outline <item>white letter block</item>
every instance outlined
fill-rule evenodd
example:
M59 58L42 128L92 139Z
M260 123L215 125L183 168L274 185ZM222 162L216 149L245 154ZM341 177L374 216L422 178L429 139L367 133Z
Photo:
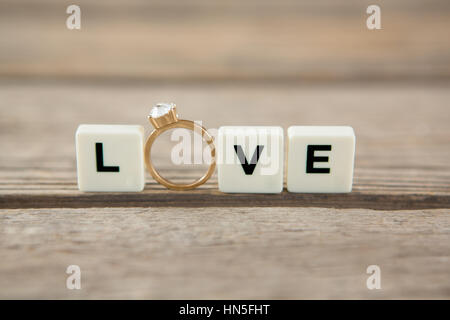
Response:
M351 192L352 188L355 147L355 135L352 127L342 126L292 126L288 128L288 153L287 176L287 188L289 192L310 193L342 193Z
M145 183L144 174L143 148L144 132L143 126L135 125L80 125L76 133L77 168L78 174L78 186L81 191L114 192L125 192L142 191Z
M218 185L220 191L230 193L280 193L283 189L283 179L284 151L283 146L284 136L282 127L258 126L227 126L225 127L220 127L218 133L218 142L217 146L218 150L217 164L218 168Z

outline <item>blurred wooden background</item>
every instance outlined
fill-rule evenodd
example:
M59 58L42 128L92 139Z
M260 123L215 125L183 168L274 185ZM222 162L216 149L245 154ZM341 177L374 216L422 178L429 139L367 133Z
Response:
M383 1L361 0L317 0L313 1L279 0L218 1L200 0L179 1L175 0L121 0L75 1L81 8L81 31L68 30L65 23L68 16L65 11L72 1L44 0L39 2L27 0L1 0L0 5L0 77L69 78L122 81L133 79L160 82L170 80L190 82L203 80L314 81L392 79L398 80L431 79L449 79L450 75L450 2L446 0L405 0ZM371 3L381 6L382 30L369 31L366 26L366 9Z

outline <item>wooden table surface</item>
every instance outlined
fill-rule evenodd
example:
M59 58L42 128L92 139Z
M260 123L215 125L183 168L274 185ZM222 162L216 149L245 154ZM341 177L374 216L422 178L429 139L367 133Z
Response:
M66 29L67 4L60 1L2 0L0 8L0 298L180 298L289 298L450 298L450 40L450 2L446 0L403 0L376 2L369 0L276 0L183 0L77 0L81 10L81 30ZM75 130L79 124L141 124L150 130L146 117L153 104L162 101L177 103L181 117L200 121L212 130L224 125L276 125L286 128L291 125L350 125L355 129L357 140L353 193L345 194L296 194L285 192L277 195L223 194L218 191L216 174L201 188L187 192L170 192L148 177L145 189L142 193L80 193L76 184ZM165 176L184 182L202 174L202 166L172 166L169 161L172 142L169 135L158 138L156 162ZM373 3L381 6L382 31L366 29L367 7ZM81 290L66 289L66 267L77 264L81 269ZM367 266L378 265L381 269L381 290L367 290Z
M172 85L16 82L2 82L0 93L0 298L450 298L450 117L448 84L349 83L340 85L270 84L214 84ZM222 194L218 191L216 174L201 188L188 192L168 191L147 176L147 185L143 193L82 193L77 190L74 133L80 123L143 124L149 130L146 117L152 105L159 101L175 101L182 118L201 120L207 128L216 129L222 125L345 125L353 126L357 136L354 189L351 194L293 194L285 191L279 195ZM171 166L167 160L172 144L168 134L157 147L157 166L170 178L185 180L197 177L203 168ZM79 265L82 272L82 290L68 290L65 286L67 265ZM366 286L368 265L379 265L382 273L382 290L368 290Z

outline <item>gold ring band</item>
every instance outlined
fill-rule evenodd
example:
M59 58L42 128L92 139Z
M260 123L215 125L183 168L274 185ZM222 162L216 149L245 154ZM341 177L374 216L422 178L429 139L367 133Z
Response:
M205 128L192 121L178 119L175 105L171 105L169 111L161 116L157 117L153 116L149 116L149 120L155 128L147 139L144 148L144 158L147 169L154 179L159 183L173 190L188 190L193 189L205 183L211 176L214 172L215 168L215 152L214 139ZM151 161L151 148L157 137L166 131L175 128L182 128L191 130L195 132L201 133L203 140L207 143L211 150L211 163L206 173L200 179L188 184L176 184L162 177L154 167Z

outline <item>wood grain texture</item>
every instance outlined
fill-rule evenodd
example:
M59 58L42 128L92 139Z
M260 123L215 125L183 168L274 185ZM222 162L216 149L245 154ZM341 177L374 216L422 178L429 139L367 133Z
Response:
M409 299L424 298L448 299L450 295L450 219L449 210L450 178L449 85L325 85L301 86L240 84L236 85L120 85L33 83L3 82L0 88L0 298L114 299L119 298L155 299L278 298L294 299L337 298ZM202 188L189 192L171 192L158 185L147 175L147 185L144 193L120 194L81 193L77 190L74 134L79 123L115 123L147 125L145 116L155 101L176 101L182 118L202 120L204 125L213 129L223 125L280 125L284 127L295 124L350 125L355 128L357 139L354 192L346 195L312 195L283 193L279 195L226 195L218 192L216 175ZM162 136L155 159L159 168L170 178L185 180L197 177L202 168L172 166L167 163L172 143L168 136ZM72 264L80 265L82 272L82 290L66 290L66 267ZM382 269L382 290L366 289L366 268L374 263Z
M73 299L88 298L215 299L219 298L250 299L353 298L386 299L401 298L415 299L450 299L450 216L443 210L424 210L387 212L357 209L289 208L153 208L35 209L3 210L0 216L0 298L62 298ZM80 266L82 290L66 290L66 267L73 264ZM381 290L368 290L366 268L374 263L381 268Z
M67 298L238 299L363 298L386 299L450 299L450 83L449 0L400 0L381 2L383 31L370 31L365 27L366 7L374 1L229 0L225 1L193 0L120 0L76 1L82 10L82 31L68 31L65 25L67 4L54 0L36 2L4 0L0 3L0 298ZM284 192L278 195L223 194L218 191L216 174L202 188L187 192L172 192L155 183L149 176L143 193L82 193L77 190L74 133L80 123L141 124L150 129L145 117L154 102L175 101L182 118L200 120L212 131L223 125L335 125L351 125L357 136L354 189L350 194L295 194ZM204 166L170 166L170 136L160 136L154 157L157 167L170 179L189 182L202 174ZM82 269L82 290L66 290L66 270L73 263ZM366 289L366 267L379 264L382 274L382 290Z
M121 86L119 91L116 86L5 84L0 88L0 117L2 156L0 160L0 208L110 207L153 207L157 206L190 207L214 206L219 207L265 206L359 208L390 210L407 209L450 208L450 115L448 103L450 97L448 85L430 86L386 86L380 85L342 86L261 86L257 85L227 86ZM223 194L218 191L216 174L201 188L188 192L170 192L147 176L147 184L144 193L122 194L106 193L82 193L77 190L74 133L79 123L118 123L141 124L151 130L145 119L152 103L159 101L177 101L181 117L200 121L212 131L222 125L279 125L286 128L290 125L352 125L356 131L357 141L354 184L354 191L350 194L296 194L284 192L278 195ZM169 135L161 137L154 156L157 167L169 178L187 182L201 175L203 168L196 166L174 166L170 164L171 146L175 145Z

